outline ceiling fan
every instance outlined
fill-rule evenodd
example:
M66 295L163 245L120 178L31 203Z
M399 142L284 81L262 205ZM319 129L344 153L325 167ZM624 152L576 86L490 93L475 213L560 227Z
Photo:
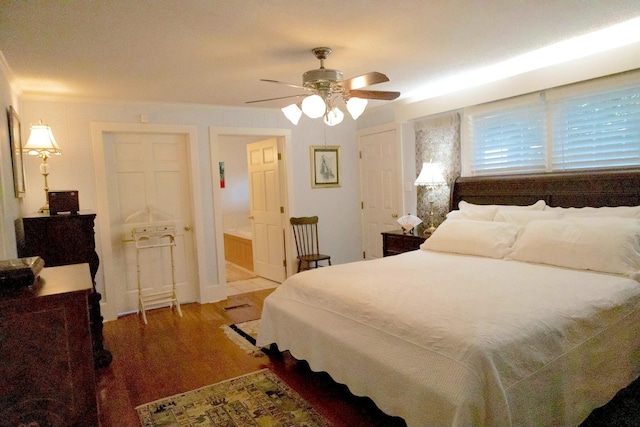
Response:
M283 113L292 123L297 124L303 112L311 118L324 117L324 122L331 126L338 124L343 120L344 114L335 104L339 100L343 101L354 120L358 118L365 110L368 99L381 100L394 100L400 96L400 92L364 90L361 88L389 81L387 76L378 72L370 72L344 81L342 71L324 68L324 61L332 51L329 47L318 47L311 50L320 62L320 68L305 72L302 77L302 85L291 84L269 79L260 79L266 82L280 84L306 90L304 94L293 95L252 101L246 103L253 103L271 101L280 99L304 97L300 105L294 103L282 109Z

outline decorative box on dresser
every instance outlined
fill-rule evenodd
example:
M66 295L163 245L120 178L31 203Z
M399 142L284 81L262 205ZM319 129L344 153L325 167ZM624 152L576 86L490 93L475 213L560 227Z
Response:
M100 304L101 296L95 289L95 279L99 264L99 259L95 249L94 225L96 214L91 212L81 211L77 214L63 215L35 214L16 219L16 229L17 249L19 257L40 256L44 261L46 267L83 263L89 264L93 287L93 291L89 296L89 302L93 350L94 359L96 367L104 367L111 363L112 355L103 345L103 318L101 314Z
M88 304L89 296L94 292L88 263L65 266L44 268L34 286L18 288L2 287L0 293L0 426L98 426L98 414Z
M419 249L420 245L429 237L425 235L423 231L424 227L421 224L411 232L405 232L402 230L396 230L384 232L381 233L383 238L383 256L388 256L395 255L406 252Z

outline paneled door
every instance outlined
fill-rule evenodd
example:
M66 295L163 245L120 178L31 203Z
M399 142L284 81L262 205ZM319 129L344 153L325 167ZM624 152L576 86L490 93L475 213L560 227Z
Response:
M394 126L359 132L361 198L362 202L363 247L365 254L365 259L375 259L383 256L382 232L400 228L396 221L398 217L402 215L401 197L400 150L400 141L399 128Z
M195 301L197 294L197 267L192 230L192 206L189 173L187 138L184 134L158 133L111 133L105 140L105 160L107 172L113 255L119 278L116 300L118 315L138 310L138 267L140 274L140 283L145 294L149 294L170 291L172 286L171 259L170 247L161 247L140 251L140 257L136 259L136 247L132 237L132 229L142 227L155 228L172 227L175 234L175 244L173 258L178 299L181 303Z
M254 271L257 275L274 281L281 282L285 279L286 275L284 262L285 258L284 239L284 210L281 201L277 141L276 137L247 145L247 157L249 178L250 212L253 235L253 249Z

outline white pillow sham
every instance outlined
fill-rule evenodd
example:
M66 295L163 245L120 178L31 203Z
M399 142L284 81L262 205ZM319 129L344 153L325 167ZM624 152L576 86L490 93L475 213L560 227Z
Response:
M449 212L446 216L447 219L456 220L467 219L465 220L488 221L493 221L494 217L497 212L497 208L491 209L467 210L464 211L460 210L456 210Z
M518 205L485 205L473 204L463 200L459 202L459 209L463 211L470 210L495 209L499 211L504 210L533 210L540 211L544 210L546 204L544 200L540 200L535 203L531 205L520 206Z
M452 221L448 220L444 221L428 239L421 245L421 249L442 252L481 256L495 258L502 258L510 252L520 229L517 225L504 222L478 221L461 219Z
M504 258L521 261L546 264L575 269L588 270L625 275L637 279L640 268L640 221L626 218L567 218L555 220L538 220L529 222L517 240L514 249Z
M573 208L566 208L545 206L544 210L551 212L560 212L563 216L568 217L572 216L587 217L595 216L600 217L624 217L640 219L640 206L628 206L606 207L601 207L597 208L593 207Z
M550 211L540 211L518 210L502 210L495 213L494 221L507 222L523 226L534 220L544 220L559 219L563 216L560 212Z
M474 204L461 200L458 205L460 211L469 219L487 221L492 221L494 217L495 213L502 211L528 211L533 210L538 211L542 211L546 205L544 201L540 200L533 204L524 206L512 205L484 205Z

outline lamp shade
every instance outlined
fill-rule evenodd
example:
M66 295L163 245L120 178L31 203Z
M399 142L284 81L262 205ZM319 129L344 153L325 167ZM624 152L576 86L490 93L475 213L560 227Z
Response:
M416 180L415 179L414 185L419 186L433 186L442 185L446 184L444 177L438 164L429 162L424 162L420 173Z
M52 154L56 154L58 155L62 153L52 133L50 125L43 124L41 120L39 124L31 124L30 128L31 132L27 144L22 148L28 155L41 155L48 156Z
M302 110L304 114L311 118L318 118L324 115L326 111L326 105L324 101L321 96L316 94L306 97L302 102Z
M365 99L354 97L348 100L346 104L347 109L354 120L356 120L364 111L368 103L369 102Z
M296 104L292 104L288 106L281 109L287 119L291 121L294 125L297 125L302 115L302 112L300 108Z

